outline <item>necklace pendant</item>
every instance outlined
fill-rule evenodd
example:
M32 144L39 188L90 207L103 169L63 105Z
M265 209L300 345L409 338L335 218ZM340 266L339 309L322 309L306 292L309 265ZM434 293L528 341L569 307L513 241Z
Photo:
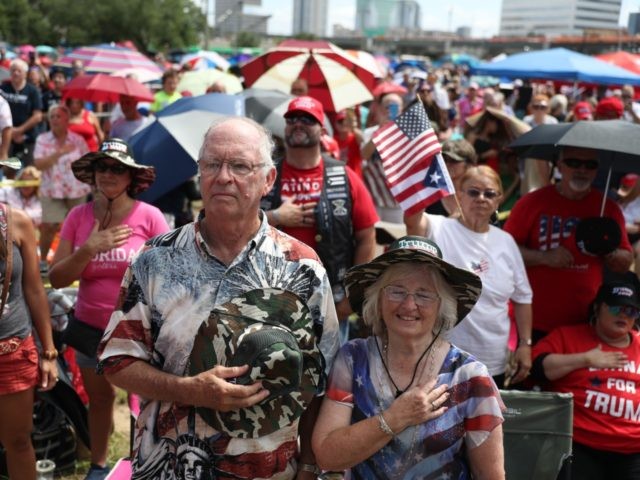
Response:
M396 399L405 392L403 391L402 391L396 388L395 397Z

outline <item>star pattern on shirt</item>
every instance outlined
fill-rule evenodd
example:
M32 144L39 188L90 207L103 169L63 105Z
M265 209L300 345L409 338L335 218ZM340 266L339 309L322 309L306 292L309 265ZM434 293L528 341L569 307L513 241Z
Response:
M364 383L363 379L361 375L358 375L356 378L356 382L358 385L358 387L362 388Z
M603 382L602 381L599 377L591 377L589 380L592 386L597 387L601 386Z

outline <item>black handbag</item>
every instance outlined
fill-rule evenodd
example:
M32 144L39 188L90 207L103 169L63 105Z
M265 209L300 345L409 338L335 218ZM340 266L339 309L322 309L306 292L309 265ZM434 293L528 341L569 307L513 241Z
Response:
M67 326L63 333L62 338L63 343L71 347L89 357L95 357L98 347L103 335L104 330L91 326L86 323L79 320L69 311L69 321Z

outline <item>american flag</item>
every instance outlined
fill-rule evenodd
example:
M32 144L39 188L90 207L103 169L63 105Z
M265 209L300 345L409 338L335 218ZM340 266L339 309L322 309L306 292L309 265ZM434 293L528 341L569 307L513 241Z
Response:
M379 129L372 138L382 159L382 164L389 189L405 213L410 214L418 212L443 197L454 193L454 188L443 160L440 154L441 148L436 135L432 127L421 102L415 102L393 122Z

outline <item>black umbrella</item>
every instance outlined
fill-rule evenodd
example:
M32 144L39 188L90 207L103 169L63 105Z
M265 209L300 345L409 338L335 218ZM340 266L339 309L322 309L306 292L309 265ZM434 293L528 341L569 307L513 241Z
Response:
M283 116L287 109L288 104L295 97L280 91L252 88L244 90L241 94L245 99L245 116L251 118L272 132L273 135L284 138L285 121Z
M284 116L290 102L295 96L276 90L272 90L256 88L249 88L238 94L245 98L245 115L270 130L273 135L284 138L285 123ZM329 135L332 135L332 127L326 115L324 125Z
M586 148L598 150L601 166L609 167L617 172L629 172L640 173L640 125L620 120L603 120L601 121L582 121L571 123L548 124L538 126L519 137L510 144L510 148L518 152L523 156L539 159L555 160L562 146L568 146Z

